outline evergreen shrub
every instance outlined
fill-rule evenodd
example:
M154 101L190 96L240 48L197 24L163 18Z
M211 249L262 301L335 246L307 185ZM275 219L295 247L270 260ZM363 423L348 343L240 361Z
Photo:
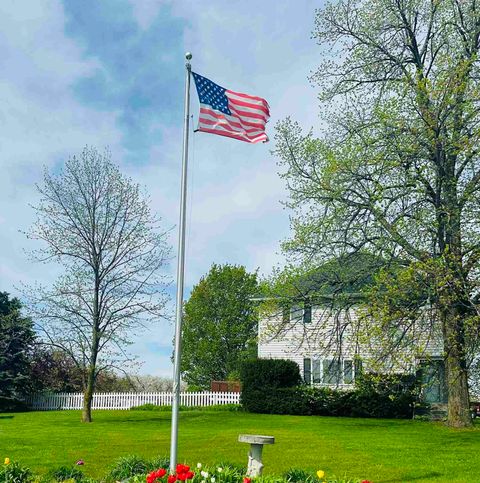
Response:
M267 388L283 388L296 386L300 384L301 380L300 372L298 364L293 361L280 359L253 359L242 363L240 371L240 376L242 384L242 393L246 390L257 390Z
M300 384L300 375L298 365L290 360L267 360L250 361L243 366L241 373L243 390L241 396L241 402L244 410L255 413L301 415L391 418L412 418L414 405L418 395L418 386L414 376L394 375L363 374L356 382L354 389L344 390L327 387L317 387Z

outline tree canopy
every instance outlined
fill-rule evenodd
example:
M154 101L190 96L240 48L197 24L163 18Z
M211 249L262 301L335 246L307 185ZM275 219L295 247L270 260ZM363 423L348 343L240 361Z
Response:
M51 287L30 287L27 291L29 307L38 323L40 335L45 343L64 352L80 371L84 393L83 421L91 422L91 403L96 381L102 371L123 370L133 359L126 350L132 339L148 322L159 321L162 316L166 300L165 286L167 277L161 272L169 257L169 248L166 242L167 232L161 230L160 220L151 212L148 199L137 184L122 174L106 151L103 155L94 149L85 148L80 156L69 158L58 174L45 173L43 185L37 187L42 199L35 208L37 219L28 235L41 242L39 250L34 254L36 259L43 262L58 262L64 271Z
M322 61L311 79L319 88L325 129L318 138L311 132L304 133L299 124L287 119L277 126L277 150L290 193L289 206L293 211L294 238L283 246L294 260L311 262L366 251L404 269L385 273L380 277L379 288L370 300L380 333L389 334L391 348L405 339L414 342L412 320L424 319L426 306L432 309L431 323L439 322L443 335L449 393L449 424L457 426L470 426L468 387L468 353L479 332L478 300L480 247L480 230L479 83L480 11L475 0L446 0L426 2L422 0L341 0L316 12L314 37L321 45Z
M12 410L27 394L32 385L31 376L31 359L35 342L35 334L32 320L21 315L21 302L16 298L11 298L7 292L0 292L0 410Z
M258 293L257 273L248 273L243 266L213 264L208 273L193 288L191 295L185 304L182 337L183 348L181 365L182 377L189 385L207 389L212 380L226 380L229 376L238 374L240 362L257 349L255 344L257 324L256 302L252 300Z

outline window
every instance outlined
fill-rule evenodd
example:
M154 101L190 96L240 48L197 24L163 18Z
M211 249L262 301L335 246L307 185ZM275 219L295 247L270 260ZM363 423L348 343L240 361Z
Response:
M311 323L312 319L312 307L309 302L305 302L301 305L295 305L290 308L284 307L283 310L283 322L289 322L287 321L298 322L302 322L305 324Z
M319 360L313 360L313 383L315 384L319 384L322 382L321 365L321 361Z
M309 358L305 358L304 361L304 382L307 384L311 384L311 359Z
M351 384L354 382L353 365L353 361L349 360L344 360L343 380L344 384Z
M290 320L293 322L299 322L302 320L303 314L303 308L300 306L296 305L291 308L290 316L291 318Z
M336 385L341 384L342 380L342 372L341 361L337 359L331 360L323 360L323 384Z
M303 362L304 374L304 381L308 384L338 385L345 384L353 384L357 375L360 374L361 366L361 361L344 359L325 359L305 358Z
M310 303L309 302L305 302L304 304L303 313L303 322L304 324L308 324L311 323L312 317L312 307Z
M363 366L362 361L360 358L356 357L354 363L355 376L357 377L358 376L363 373Z

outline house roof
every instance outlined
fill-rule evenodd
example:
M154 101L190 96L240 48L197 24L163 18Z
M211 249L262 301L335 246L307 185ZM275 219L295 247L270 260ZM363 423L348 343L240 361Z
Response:
M305 272L297 276L289 277L287 283L283 283L278 291L274 291L265 297L257 297L256 300L276 299L299 300L309 299L313 302L331 301L335 299L347 298L351 301L364 299L364 290L373 283L375 275L386 265L385 260L367 253L358 252L353 254L348 254L329 260L318 267Z

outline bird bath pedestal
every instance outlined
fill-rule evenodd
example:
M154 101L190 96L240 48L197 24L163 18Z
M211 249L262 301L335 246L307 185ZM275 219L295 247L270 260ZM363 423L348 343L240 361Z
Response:
M248 458L248 462L247 475L251 477L261 476L263 470L262 455L263 445L268 444L274 444L275 438L272 436L257 435L241 434L238 440L239 442L248 443L250 444L250 449Z

